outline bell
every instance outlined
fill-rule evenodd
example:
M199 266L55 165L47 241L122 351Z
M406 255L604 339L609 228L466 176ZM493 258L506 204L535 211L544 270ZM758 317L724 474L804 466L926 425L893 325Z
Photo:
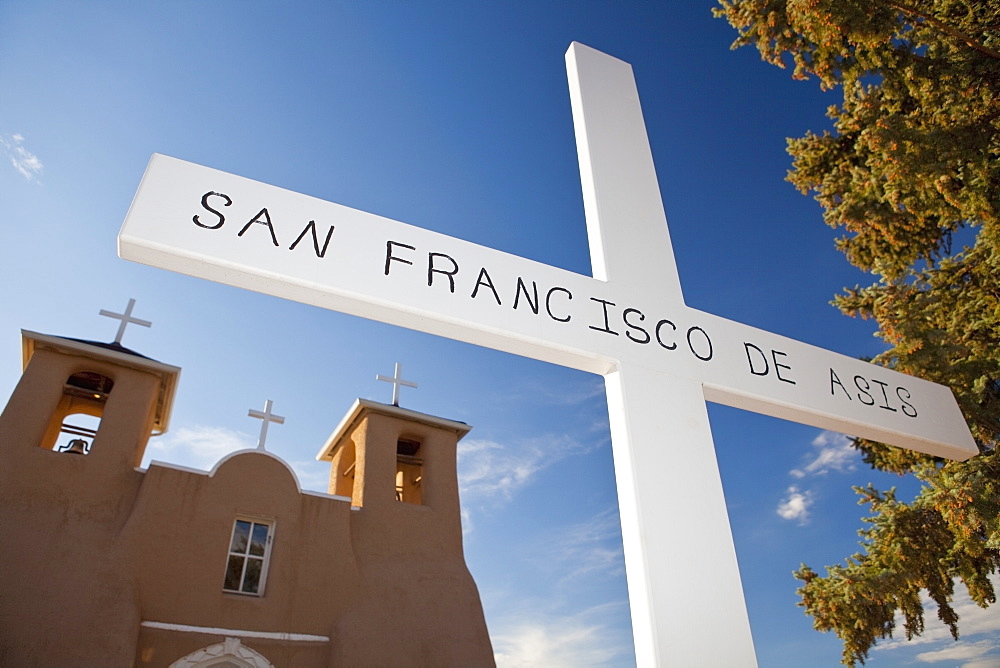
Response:
M72 439L69 443L62 451L67 453L80 454L84 455L88 454L89 446L85 440L81 439Z

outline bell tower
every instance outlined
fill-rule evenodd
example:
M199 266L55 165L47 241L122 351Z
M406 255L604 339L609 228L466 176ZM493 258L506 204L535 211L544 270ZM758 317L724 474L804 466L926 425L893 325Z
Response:
M118 539L132 512L145 476L138 468L150 436L166 432L180 369L147 358L116 343L102 343L22 331L22 375L0 417L0 532L5 537L0 548L0 572L14 575L5 580L5 594L0 608L0 664L85 665L121 655L123 639L136 636L135 588L126 568L132 547ZM35 628L46 628L44 635L25 632Z
M456 458L458 441L472 429L469 424L359 398L318 453L317 460L331 462L329 493L350 502L349 529L360 591L366 600L338 621L338 641L330 665L355 665L359 656L367 657L365 665L439 665L472 666L494 665L479 594L464 558ZM420 653L433 645L437 659L430 660ZM380 629L377 642L365 640L370 629Z
M140 464L149 437L166 431L180 369L148 358L124 347L121 342L128 324L151 327L152 323L132 316L135 300L131 298L122 314L101 309L99 314L120 321L113 343L105 343L53 336L22 330L22 377L0 419L0 465L17 467L23 461L33 473L30 462L43 462L47 457L29 453L35 450L93 457L105 468L129 470Z
M116 343L109 344L47 335L22 330L22 352L23 374L0 418L0 466L18 468L18 461L44 461L43 455L82 455L113 466L130 470L140 464L149 436L166 432L180 369L145 357Z

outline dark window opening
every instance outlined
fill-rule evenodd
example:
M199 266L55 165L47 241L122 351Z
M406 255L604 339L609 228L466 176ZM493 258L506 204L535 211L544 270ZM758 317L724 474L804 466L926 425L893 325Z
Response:
M93 372L79 372L70 376L65 383L64 393L68 395L101 402L106 401L114 385L114 381L106 376Z
M57 452L85 455L90 454L93 443L97 435L107 400L114 386L114 381L106 375L91 371L80 371L69 376L64 383L61 397L40 445L45 449Z
M398 501L414 504L422 504L422 473L423 459L417 456L420 450L421 442L412 439L400 438L397 442L397 459L395 483L395 494Z
M401 438L397 440L397 455L412 456L416 455L420 448L421 444L419 441L409 439Z

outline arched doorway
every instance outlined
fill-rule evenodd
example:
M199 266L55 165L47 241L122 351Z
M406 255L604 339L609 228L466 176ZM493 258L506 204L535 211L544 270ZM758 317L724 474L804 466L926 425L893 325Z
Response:
M227 637L223 642L200 649L172 663L169 668L274 668L272 664L262 655L254 650L243 645L239 638Z

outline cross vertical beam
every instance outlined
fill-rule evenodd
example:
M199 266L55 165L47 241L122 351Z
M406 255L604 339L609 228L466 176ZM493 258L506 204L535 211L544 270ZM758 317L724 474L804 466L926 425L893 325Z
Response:
M593 276L599 280L636 286L656 286L659 296L681 301L681 289L653 160L647 137L636 84L629 64L574 41L565 55L579 161Z
M700 384L677 378L632 364L606 376L611 433L635 651L638 666L755 666L756 660L743 591L705 402Z
M619 360L617 370L605 376L636 658L639 666L667 665L688 666L705 665L746 666L756 665L752 636L701 382L650 369L635 360ZM653 294L665 303L683 304L683 297L631 65L575 42L566 53L566 58L594 276L638 294ZM669 514L670 523L655 520Z

